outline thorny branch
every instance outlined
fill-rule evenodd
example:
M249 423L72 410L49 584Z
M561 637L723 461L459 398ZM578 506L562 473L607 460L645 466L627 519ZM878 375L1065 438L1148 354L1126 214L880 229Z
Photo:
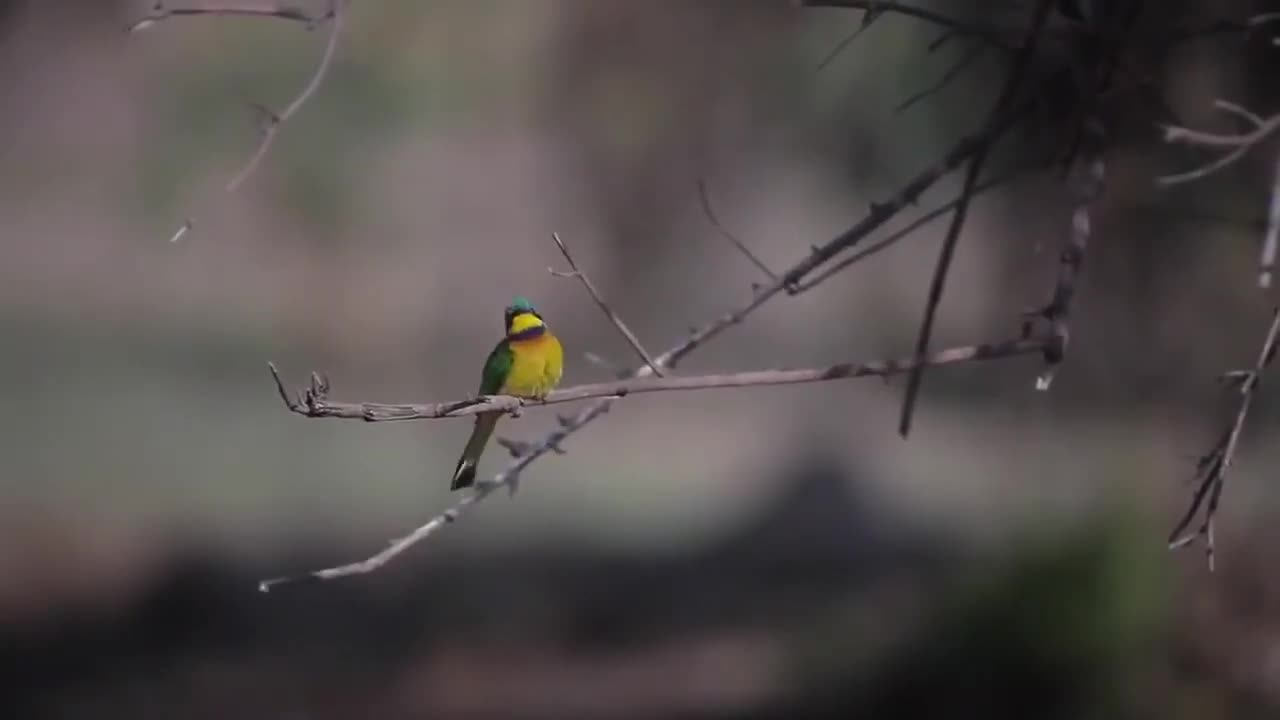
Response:
M663 368L673 368L688 354L744 319L769 300L782 293L793 293L799 282L815 270L865 239L917 199L941 177L957 167L1010 127L1032 107L1031 102L1024 102L997 119L981 132L961 139L937 162L920 173L883 203L873 203L864 218L825 244L813 247L810 253L767 285L757 286L750 300L698 328L692 328L685 339L655 358L655 364ZM559 416L559 427L539 441L520 445L518 449L524 451L492 479L478 483L473 491L448 510L436 516L380 553L360 562L266 581L259 586L265 592L278 585L310 580L324 580L372 571L458 517L467 508L483 500L499 487L515 488L522 470L547 453L559 453L564 440L610 410L616 397L602 397L572 416ZM629 373L632 378L648 378L654 372L647 364ZM278 388L287 405L294 402L278 382ZM327 389L327 383L319 376L313 376L312 383ZM916 358L916 363L928 358Z
M961 201L963 196L958 196L952 200L939 206L916 218L906 225L883 238L843 258L838 262L826 268L821 272L793 287L791 294L800 294L810 290L830 277L849 267L873 256L911 235L920 228L953 211ZM973 191L972 196L981 194L1011 180L1014 175L1004 175L981 182Z
M617 329L643 362L648 366L655 375L662 376L662 371L629 328L611 308L599 293L587 275L581 271L565 245L557 233L553 232L552 236L555 243L571 268L570 272L561 272L548 268L552 274L562 277L572 277L578 279L601 310Z
M1176 549L1191 544L1201 536L1205 538L1207 561L1211 572L1214 568L1214 524L1227 473L1234 458L1247 415L1256 393L1262 371L1268 367L1274 358L1277 347L1277 337L1280 332L1280 306L1274 310L1266 337L1253 368L1228 372L1223 377L1240 391L1241 398L1233 421L1210 451L1200 458L1198 465L1198 484L1188 508L1169 536L1169 548ZM1202 515L1202 522L1196 531L1187 534L1188 528L1198 515Z
M160 21L180 16L215 15L235 15L284 19L302 22L310 29L329 22L329 33L324 51L308 82L281 113L266 111L266 125L261 129L258 143L253 153L239 171L225 185L226 192L234 193L257 168L270 149L283 125L296 115L318 90L325 78L334 59L344 22L344 0L330 0L327 11L316 18L297 8L280 5L249 5L241 3L213 3L181 8L169 8L161 1L157 2L150 13L131 24L127 29L131 32L145 28ZM170 238L170 242L177 242L195 227L192 218L188 217Z
M925 358L909 357L897 359L842 363L820 368L796 370L773 370L714 375L654 379L638 378L617 382L580 386L550 393L545 404L597 397L617 397L644 392L808 383L871 376L887 376L908 371L923 363L935 367L1042 352L1047 339L1034 338L951 348L937 352ZM417 542L457 519L466 508L482 500L495 489L514 480L515 476L538 455L528 445L513 444L507 448L518 455L516 461L494 479L478 484L474 493L368 559L299 576L289 576L262 581L258 588L265 593L277 585L304 580L325 580L374 571ZM440 408L461 405L457 414L487 410L508 410L520 407L520 399L503 396L488 398L473 404L396 405L328 403L323 397L328 385L313 375L313 388L306 392L309 402L291 401L281 385L280 390L291 410L314 417L343 417L370 420L397 420L441 417ZM587 420L563 419L561 428L544 443L548 449L559 452L559 441ZM313 406L321 414L309 414Z

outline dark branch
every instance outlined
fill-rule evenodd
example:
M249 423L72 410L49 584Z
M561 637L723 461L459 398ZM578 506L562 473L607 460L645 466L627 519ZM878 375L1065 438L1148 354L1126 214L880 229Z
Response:
M975 153L970 162L960 199L941 249L930 285L928 297L916 344L916 355L921 358L927 353L937 312L956 245L964 225L970 200L979 181L984 164L993 143L988 143ZM1039 0L1016 58L995 105L990 112L987 124L992 126L1004 115L1016 96L1033 58L1036 47L1054 0ZM924 366L920 366L910 374L899 425L899 434L905 438L910 432L916 400L922 383Z

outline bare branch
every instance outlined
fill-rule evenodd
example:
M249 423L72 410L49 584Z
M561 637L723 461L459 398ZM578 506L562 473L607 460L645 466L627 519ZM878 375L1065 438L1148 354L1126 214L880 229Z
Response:
M934 83L910 96L895 107L895 112L904 112L913 105L943 90L965 69L980 58L988 48L980 44L972 47L963 55Z
M295 6L280 4L220 2L180 8L169 8L162 2L156 2L150 12L138 18L126 27L126 32L138 32L168 19L185 16L189 17L205 15L224 16L238 16L279 19L299 22L311 26L323 20L311 16L302 9Z
M1259 266L1259 287L1265 289L1271 287L1272 271L1276 261L1277 252L1280 247L1280 153L1277 153L1270 196L1268 217Z
M966 219L969 202L977 185L991 145L987 144L972 157L959 202L956 206L951 224L943 243L931 281L925 310L916 343L916 355L921 358L927 353L934 323L955 248ZM1053 4L1053 0L1039 0L1030 20L1021 46L998 98L988 116L987 125L995 124L1018 93ZM916 400L922 383L924 365L910 373L899 424L899 434L905 438L910 432Z
M332 0L327 16L330 21L330 31L325 49L308 83L283 112L272 116L263 131L256 150L242 169L226 184L227 192L234 192L254 171L268 152L282 126L300 110L316 92L322 83L331 65L334 58L343 24L344 16L341 6L343 0Z
M853 362L806 370L778 370L649 380L641 378L625 381L578 387L552 393L547 404L591 397L613 397L642 392L806 383L870 376L885 376L905 372L923 363L933 366L953 365L1041 352L1046 341L1042 339L1017 339L998 343L957 347L940 351L924 359L914 357L857 363ZM280 577L260 582L259 590L266 593L276 586L304 581L320 581L372 572L423 539L455 521L468 508L481 501L497 488L512 484L523 469L546 451L561 452L559 444L569 433L607 409L607 405L595 404L574 419L565 420L561 427L539 445L504 441L504 446L517 457L513 464L493 479L478 484L472 494L465 496L454 506L432 518L409 534L392 542L386 549L364 560L300 575ZM330 416L367 418L364 411L373 404L353 405L327 404L323 406L336 412ZM432 417L439 405L400 405L393 408L418 408L421 417ZM486 409L505 409L506 398L494 397ZM281 391L288 404L287 393Z
M1158 184L1167 186L1195 181L1203 178L1233 164L1245 155L1249 150L1258 145L1280 129L1280 113L1265 119L1239 105L1220 99L1214 102L1217 109L1245 119L1253 127L1252 131L1242 134L1221 134L1199 131L1179 126L1164 126L1164 139L1167 143L1226 150L1227 151L1211 162L1190 171L1163 176L1157 179Z
M814 383L840 379L899 374L923 365L936 366L1019 354L1044 349L1044 339L1024 339L1018 341L947 349L923 358L841 363L824 367L805 369L776 369L730 373L655 378L640 377L574 386L551 391L544 399L535 400L505 395L484 396L442 403L404 404L334 402L329 400L327 382L323 380L304 391L301 400L294 400L279 382L272 364L278 391L291 411L306 417L352 419L368 422L385 422L452 418L494 411L511 412L526 407L556 404L594 398L617 398L644 393Z
M1001 29L995 26L979 25L926 8L890 0L803 0L803 5L809 7L823 7L857 9L869 14L893 13L932 23L948 30L953 34L979 37L990 45L1011 51L1016 49L1005 37Z
M1255 395L1262 371L1273 361L1277 347L1277 338L1280 333L1280 308L1275 308L1267 334L1253 369L1232 371L1226 374L1226 378L1238 387L1241 397L1233 422L1223 434L1218 442L1198 463L1199 482L1189 507L1169 535L1169 548L1175 549L1189 545L1202 535L1206 541L1206 553L1210 571L1214 570L1214 522L1221 495L1225 485L1227 473L1234 458L1247 415ZM1194 533L1185 532L1203 508L1203 522Z
M704 213L713 227L749 260L753 264L772 280L777 281L777 276L751 250L721 223L714 211L710 200L707 185L704 180L699 180L698 185L699 197Z
M126 30L133 32L171 18L183 16L239 16L282 19L301 22L311 29L327 21L330 25L326 47L308 82L283 111L277 114L259 106L266 118L257 146L247 161L225 186L226 193L234 193L257 168L270 149L283 125L296 115L318 90L325 78L334 59L344 22L344 0L330 0L328 10L318 17L309 15L302 9L281 4L209 3L180 8L169 8L158 1L152 11L130 25ZM194 220L188 216L170 238L170 242L178 242L194 229Z
M557 233L553 232L552 236L554 241L571 268L571 273L561 273L551 270L554 275L576 277L588 292L597 305L614 325L640 358L651 370L655 375L662 376L661 370L636 337L621 319L611 308L596 289L586 274L580 270L571 254Z
M804 282L796 285L791 294L799 294L810 290L827 279L849 267L873 256L911 235L920 228L953 211L962 199L963 195L933 209L882 239L846 257ZM1017 175L1012 173L984 181L974 188L972 195L976 196L1005 183Z
M864 32L881 16L882 12L874 9L865 11L859 25L855 30L840 41L816 66L816 71L821 71L832 62L855 40Z
M1069 320L1072 301L1075 295L1077 279L1093 229L1092 214L1093 208L1101 197L1106 177L1106 168L1104 156L1105 130L1097 117L1086 120L1081 138L1085 140L1080 155L1084 171L1075 183L1076 204L1072 212L1070 229L1067 240L1059 257L1056 283L1048 304L1038 311L1028 314L1023 333L1029 336L1032 331L1032 322L1037 316L1048 322L1051 341L1044 352L1046 368L1036 379L1036 390L1049 391L1059 365L1064 359L1069 339Z

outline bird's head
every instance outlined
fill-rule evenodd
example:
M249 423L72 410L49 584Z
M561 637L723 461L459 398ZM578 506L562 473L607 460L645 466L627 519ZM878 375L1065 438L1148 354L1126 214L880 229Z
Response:
M527 338L534 337L545 331L546 326L542 318L527 299L518 296L506 309L504 314L506 333L509 338Z

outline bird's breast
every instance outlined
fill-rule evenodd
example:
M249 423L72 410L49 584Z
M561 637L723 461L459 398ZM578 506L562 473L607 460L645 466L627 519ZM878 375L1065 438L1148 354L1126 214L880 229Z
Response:
M511 341L510 346L513 356L513 362L504 386L504 392L511 394L525 396L535 396L544 394L554 387L560 378L563 360L561 345L555 337L548 332L535 338Z

